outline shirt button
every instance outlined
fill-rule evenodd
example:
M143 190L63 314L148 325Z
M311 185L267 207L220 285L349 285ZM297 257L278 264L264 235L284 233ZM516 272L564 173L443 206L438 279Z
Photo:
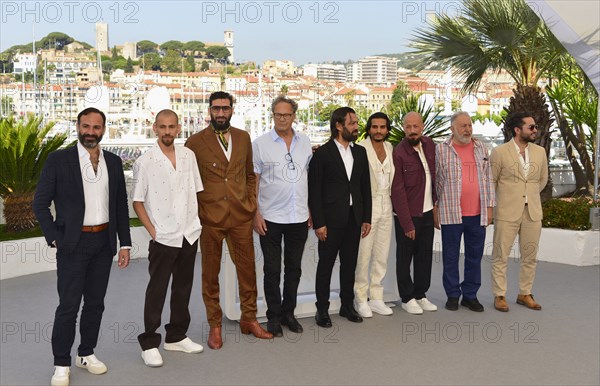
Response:
M214 164L211 166L216 167L216 163L212 163Z
M227 182L228 180L228 178L225 178L224 181Z
M225 195L224 200L227 200L229 198L226 196Z

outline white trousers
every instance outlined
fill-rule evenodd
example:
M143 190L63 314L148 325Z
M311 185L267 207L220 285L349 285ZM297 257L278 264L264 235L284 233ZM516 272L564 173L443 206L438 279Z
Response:
M354 290L356 303L362 303L367 302L368 298L371 300L383 300L383 289L382 282L387 270L387 263L393 230L393 222L392 205L390 197L378 195L372 198L372 213L371 230L367 237L361 239L359 249L355 278Z

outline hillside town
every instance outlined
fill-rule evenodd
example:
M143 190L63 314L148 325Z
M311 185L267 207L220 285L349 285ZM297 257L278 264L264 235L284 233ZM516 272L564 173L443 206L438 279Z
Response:
M268 108L271 100L280 94L285 94L299 103L298 124L307 129L314 143L322 141L317 132L323 120L320 113L329 105L349 105L367 112L386 111L398 87L402 87L402 92L415 94L439 111L442 118L458 108L492 121L492 117L500 115L512 95L514 81L506 72L486 73L475 95L463 95L463 85L450 69L418 69L407 60L406 68L396 55L367 56L350 63L317 63L297 64L285 59L275 58L259 63L236 63L234 53L234 31L224 31L222 43L201 43L205 52L188 51L166 41L151 53L143 52L143 42L130 42L110 47L108 23L96 23L96 47L75 41L61 46L56 44L30 52L14 52L12 75L2 75L0 115L16 114L22 116L32 113L56 123L55 131L73 130L76 113L85 107L96 106L107 112L111 139L127 141L144 139L152 135L150 127L154 114L164 108L171 108L183 118L182 138L204 128L207 122L207 100L210 93L219 90L230 92L236 99L236 108L233 120L238 127L244 127L255 138L270 127ZM163 62L176 50L177 55L172 63L156 70L157 55ZM116 58L126 63L125 68L112 68ZM498 132L498 125L492 125L492 131ZM103 60L112 57L113 63Z

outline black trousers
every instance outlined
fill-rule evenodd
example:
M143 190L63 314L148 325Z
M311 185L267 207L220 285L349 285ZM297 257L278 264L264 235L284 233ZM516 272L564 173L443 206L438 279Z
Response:
M399 293L404 304L414 298L419 299L425 297L430 285L432 265L432 254L434 233L433 216L433 211L429 211L424 213L422 217L412 217L416 233L415 240L406 237L404 231L400 225L398 219L394 216L397 247L396 252L396 273ZM411 261L413 265L413 271L414 283L411 277L410 271Z
M193 281L195 261L198 248L198 240L191 245L185 238L181 248L172 247L150 240L148 260L150 278L145 295L144 318L145 332L138 336L138 340L143 350L160 347L161 335L155 331L161 326L161 317L170 279L172 275L170 307L170 322L165 327L166 333L165 342L170 343L178 342L185 339L190 322L189 304Z
M287 314L293 315L296 304L298 288L302 271L301 262L305 244L308 236L308 226L307 221L300 223L282 224L266 221L267 231L265 236L260 236L260 243L264 258L263 270L264 274L264 291L268 309L266 314L269 321L279 321L282 315ZM280 289L281 272L282 238L284 243L283 254L284 273L283 300Z
M353 306L354 294L354 284L361 230L361 224L356 223L351 207L348 218L348 222L345 228L327 228L327 237L325 241L319 241L318 246L319 260L317 265L316 278L316 306L319 311L327 311L329 308L330 286L331 276L336 259L339 251L340 261L340 297L342 306Z
M79 311L82 298L83 304L80 321L80 330L81 342L78 348L78 355L85 356L93 354L97 343L104 306L104 299L108 284L113 255L110 246L108 229L97 233L83 232L78 243L75 248L66 250L59 245L57 251L57 288L59 296L59 304L56 310L52 334L52 347L55 366L71 366L71 351L74 341L77 315Z

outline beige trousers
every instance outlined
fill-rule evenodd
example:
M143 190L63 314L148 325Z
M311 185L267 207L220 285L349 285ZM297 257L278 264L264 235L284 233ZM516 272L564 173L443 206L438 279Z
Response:
M498 220L494 220L494 230L492 260L492 286L494 296L505 296L507 288L506 279L506 274L508 258L511 254L514 242L517 234L519 235L519 256L512 256L520 260L519 287L519 295L529 295L533 285L537 261L537 254L542 225L541 221L533 221L529 214L528 207L525 206L521 218L515 222Z
M354 290L356 303L363 303L367 302L367 298L374 300L383 300L383 290L382 281L386 273L388 257L393 229L393 220L391 200L389 196L375 196L372 200L372 214L371 231L366 237L361 239L359 249L355 278Z

